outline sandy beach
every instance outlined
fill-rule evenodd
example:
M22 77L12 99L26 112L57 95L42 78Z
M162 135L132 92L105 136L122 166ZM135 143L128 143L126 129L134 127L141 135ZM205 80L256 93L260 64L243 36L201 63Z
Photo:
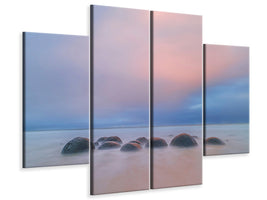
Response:
M154 127L154 136L164 138L169 145L174 136L178 135L181 133L187 133L195 137L195 139L198 144L196 147L182 148L170 146L160 149L153 149L153 176L152 178L153 182L152 187L155 188L176 187L179 186L201 184L202 182L202 126L198 125L194 126L174 126L158 127Z
M172 138L180 133L185 132L194 136L198 144L196 147L188 148L180 148L169 146L165 148L154 149L153 154L153 188L170 187L180 186L184 185L201 184L202 180L202 128L199 126L180 126L158 127L154 128L155 135L165 140L169 144ZM143 147L141 150L136 152L121 152L120 148L107 150L94 150L93 155L94 162L92 163L93 171L93 194L102 194L116 192L140 190L149 189L149 161L150 157L148 148ZM113 129L96 129L94 139L95 143L100 137L107 136L117 136L121 138L123 143L124 144L139 137L148 137L148 128L115 128Z
M94 150L92 155L94 160L91 166L93 168L94 174L92 174L93 181L90 183L93 184L93 194L101 194L119 192L133 191L138 190L144 190L149 188L149 148L144 147L139 152L121 152L120 148L116 149L104 150ZM96 142L98 138L105 136L117 136L121 138L123 144L133 140L135 140L139 137L148 137L148 128L113 128L109 129L95 129L94 140Z

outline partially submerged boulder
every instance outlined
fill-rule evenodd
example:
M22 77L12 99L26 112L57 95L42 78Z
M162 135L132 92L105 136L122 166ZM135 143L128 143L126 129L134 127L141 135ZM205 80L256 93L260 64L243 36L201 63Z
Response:
M97 141L97 143L101 143L104 142L105 139L107 139L107 137L100 137Z
M206 144L215 145L225 145L225 143L220 139L216 137L210 137L206 139Z
M117 136L109 136L111 137L107 137L104 141L105 142L109 141L113 141L121 144L122 142L122 140Z
M95 142L94 144L95 146L99 146L99 142Z
M127 143L135 143L141 145L142 143L140 141L134 140Z
M170 144L171 146L182 147L191 147L196 146L198 145L194 138L190 135L186 133L182 133L173 138Z
M122 146L118 143L113 141L109 141L105 142L98 147L99 150L103 150L114 149L119 148Z
M153 137L151 140L151 144L152 148L160 148L167 147L168 146L167 142L163 139L158 137ZM148 145L150 144L148 143L147 143Z
M77 137L73 139L66 144L65 145L62 150L61 153L64 154L69 154L82 152L90 150L89 149L89 139L87 138L81 137Z
M145 144L150 141L146 138L144 137L140 137L135 140L138 141L142 144Z
M124 144L121 148L120 151L127 152L131 152L138 151L142 149L141 145L137 143L126 143L128 144Z

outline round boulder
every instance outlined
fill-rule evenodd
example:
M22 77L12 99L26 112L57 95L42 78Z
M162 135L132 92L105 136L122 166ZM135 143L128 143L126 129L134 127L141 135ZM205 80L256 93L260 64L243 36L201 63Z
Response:
M216 137L210 137L206 139L206 144L215 145L225 145L225 143L220 139Z
M65 145L62 150L61 152L62 154L66 154L77 153L87 151L89 150L89 139L87 138L81 137L77 137L73 139L66 144Z
M148 139L144 137L140 137L135 140L138 141L142 144L146 144L148 141Z
M128 143L126 144L125 144L121 147L120 151L127 152L131 152L138 151L142 149L140 145L141 144L135 143Z
M167 142L163 139L158 137L153 137L151 140L151 144L152 148L160 148L167 147L168 146ZM148 145L150 144L148 143L147 143Z
M99 142L95 142L94 144L95 146L99 146Z
M194 138L190 135L185 133L182 133L173 138L170 144L171 146L182 147L191 147L196 146L198 145Z
M141 142L136 140L128 142L131 143L135 143L141 145Z
M100 137L97 141L97 143L101 143L104 142L105 139L107 139L107 137Z
M109 141L105 142L101 145L100 145L98 149L100 150L104 150L113 149L120 148L121 145L119 143L112 141Z
M111 137L107 137L104 141L105 142L109 141L113 141L118 143L121 144L122 142L122 140L117 136L109 136Z

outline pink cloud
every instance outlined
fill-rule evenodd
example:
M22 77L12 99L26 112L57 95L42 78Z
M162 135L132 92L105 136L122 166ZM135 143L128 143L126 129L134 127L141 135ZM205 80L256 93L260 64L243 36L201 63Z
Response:
M206 75L207 85L212 85L217 84L227 79L231 79L248 75L249 71L249 48L247 47L228 46L220 45L207 45L206 48Z
M202 73L202 17L198 16L181 14L165 13L155 12L154 15L154 95L154 102L159 104L161 103L168 104L171 108L174 104L176 105L184 101L186 97L196 91L201 89Z
M95 102L94 106L97 114L102 116L106 116L113 113L132 109L136 109L144 107L148 109L149 99L149 11L115 8L110 8L110 12L106 12L103 20L95 21L95 50L94 54L95 58L94 69L94 86Z

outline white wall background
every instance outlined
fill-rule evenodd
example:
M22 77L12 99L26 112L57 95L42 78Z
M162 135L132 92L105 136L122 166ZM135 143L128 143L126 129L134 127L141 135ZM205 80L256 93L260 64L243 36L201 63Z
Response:
M76 199L86 199L90 198L101 199L165 199L194 199L198 198L213 199L266 199L267 160L266 153L267 132L265 126L267 122L267 88L267 50L267 14L265 0L160 0L40 0L1 0L0 5L0 93L0 132L1 136L0 143L0 199L25 199L29 200ZM22 152L21 138L21 80L21 32L25 31L87 35L89 31L89 4L96 4L145 9L149 9L203 15L203 43L242 45L250 46L251 86L251 153L247 155L234 155L211 157L205 157L203 163L203 185L186 187L107 195L93 197L89 195L89 165L27 169L21 169Z

